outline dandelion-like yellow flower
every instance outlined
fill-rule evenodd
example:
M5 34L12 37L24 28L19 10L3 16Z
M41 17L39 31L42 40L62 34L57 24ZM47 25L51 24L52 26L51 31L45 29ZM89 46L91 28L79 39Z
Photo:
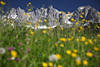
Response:
M76 25L78 25L78 22L76 22Z
M73 52L76 53L79 51L76 49L74 49Z
M72 18L71 20L73 23L74 19L74 18Z
M44 30L41 32L45 34L46 32L46 30Z
M65 43L66 39L67 38L61 38L58 40L63 41L64 41Z
M62 65L58 65L57 67L64 67Z
M93 44L93 41L90 39L88 39L88 42L91 44Z
M88 45L88 42L85 42L85 45Z
M68 38L68 41L71 41L71 38Z
M96 51L99 51L99 48L98 47L94 47L95 52Z
M84 16L80 15L81 18L84 18L82 17Z
M75 58L77 57L77 54L76 53L72 53L72 57Z
M64 47L64 44L60 44L60 47Z
M11 56L15 58L17 57L17 52L13 50L11 52Z
M89 57L92 57L94 55L90 52L88 52L85 54Z
M48 64L45 62L43 62L42 65L44 67L48 67Z
M44 22L47 23L47 21L48 20L44 19Z
M100 37L100 34L97 34L97 37Z
M79 42L79 38L77 38L76 41Z
M58 47L58 43L56 43L55 46Z
M56 54L56 57L59 59L57 60L61 59L61 55L60 54Z
M87 60L83 60L83 64L87 66L88 65L88 61Z
M66 54L71 55L72 51L71 53L71 50L66 50Z
M76 64L79 65L81 64L81 60L77 59L76 60Z
M49 67L53 67L53 63L51 62L48 63Z
M83 35L81 38L81 41L85 41L86 39Z
M1 6L2 5L5 5L6 3L2 1L0 1Z
M32 31L29 33L32 35L35 33Z

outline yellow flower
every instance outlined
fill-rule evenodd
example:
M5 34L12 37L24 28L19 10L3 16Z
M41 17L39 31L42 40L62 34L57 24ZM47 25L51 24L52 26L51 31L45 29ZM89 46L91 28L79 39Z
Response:
M17 52L13 50L11 52L11 56L15 58L17 57Z
M27 3L30 5L31 3L32 2Z
M27 24L31 25L31 22L27 22Z
M71 53L71 50L66 50L66 54L71 55L72 51Z
M59 59L57 60L61 59L61 55L60 54L56 54L56 57Z
M99 51L99 48L98 47L94 47L95 52L96 51Z
M84 27L80 26L80 30L83 30L83 28Z
M73 23L74 19L74 18L72 18L71 20Z
M72 53L72 57L74 58L78 56L77 55L76 53Z
M29 33L32 35L35 33L32 31Z
M41 32L45 34L46 32L46 30L44 30Z
M44 22L47 23L47 21L48 20L44 19Z
M60 47L64 47L64 44L60 44Z
M88 61L87 60L83 60L83 64L87 66L88 65Z
M100 37L100 34L97 34L97 37Z
M88 45L88 42L85 42L85 45Z
M67 38L61 38L58 40L63 41L64 41L65 43L66 39Z
M84 18L82 17L84 16L80 15L81 18Z
M79 65L81 64L81 62L80 58L77 58L76 60L76 64Z
M79 51L76 49L74 49L73 52L76 53Z
M76 41L79 42L79 38L77 38Z
M56 43L55 45L57 48L58 44L58 43Z
M44 67L48 67L48 64L45 62L43 62L42 65Z
M85 19L82 19L82 22L85 22Z
M76 26L78 23L79 22L76 22Z
M40 20L39 18L38 22L42 22L41 18Z
M81 38L81 41L85 41L86 39L83 35Z
M62 65L58 65L57 67L64 67Z
M72 38L68 38L68 41L72 40L70 39Z
M94 55L90 52L88 52L85 54L89 57L92 57Z
M49 67L53 67L53 63L51 62L48 63Z
M90 39L88 39L88 42L91 44L93 44L93 41Z
M82 16L83 15L86 13L82 12Z
M28 9L28 11L31 11L31 9Z
M1 6L2 5L5 5L6 3L2 1L0 1Z

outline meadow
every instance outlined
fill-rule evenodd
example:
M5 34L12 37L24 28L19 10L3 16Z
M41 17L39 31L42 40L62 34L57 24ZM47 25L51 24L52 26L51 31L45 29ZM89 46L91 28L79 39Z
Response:
M50 29L38 30L40 29L34 30L30 28L22 27L15 26L14 29L10 24L6 25L4 25L1 21L0 28L0 67L99 67L100 65L100 31L94 30L89 26L86 28L85 28L81 26L77 28L73 27L71 28L67 28L59 27L59 26L53 29L51 27Z

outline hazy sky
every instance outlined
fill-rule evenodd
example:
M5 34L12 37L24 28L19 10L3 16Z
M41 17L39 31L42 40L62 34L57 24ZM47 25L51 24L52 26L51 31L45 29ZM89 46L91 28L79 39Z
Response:
M31 1L32 5L36 8L39 8L43 6L44 4L46 8L47 7L49 7L47 6L51 5L55 6L53 7L63 11L67 12L68 11L74 11L77 7L82 6L90 5L91 6L95 8L100 11L100 0L5 0L3 1L8 2L7 5L7 7L12 8L16 8L20 6L21 8L25 9L27 4L27 3Z

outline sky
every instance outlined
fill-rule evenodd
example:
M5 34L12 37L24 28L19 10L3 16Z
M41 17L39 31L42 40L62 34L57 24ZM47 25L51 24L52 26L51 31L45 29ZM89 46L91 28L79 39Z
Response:
M61 11L65 11L66 12L70 11L71 12L75 10L80 6L85 6L89 5L100 11L100 0L2 0L5 1L7 3L6 6L6 8L16 8L21 7L21 8L26 10L26 7L28 6L26 6L28 2L31 2L34 7L34 9L37 8L41 8L43 6L47 7L51 5L55 6L53 7Z

